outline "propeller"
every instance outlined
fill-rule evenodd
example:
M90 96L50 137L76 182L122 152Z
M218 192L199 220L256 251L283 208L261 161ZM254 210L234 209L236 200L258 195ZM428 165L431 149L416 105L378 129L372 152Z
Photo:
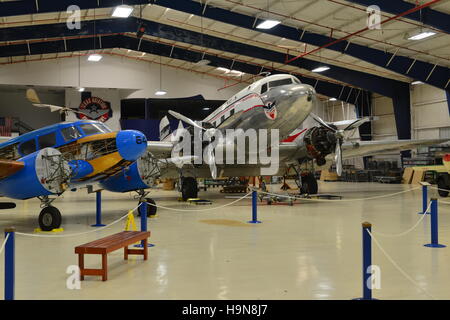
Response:
M177 112L170 110L169 109L169 114L170 114L176 118L193 126L197 128L203 130L207 130L198 124L198 123L191 119Z
M373 120L372 116L359 119L353 120L343 129L338 129L334 126L333 126L326 122L318 116L310 112L311 117L322 126L328 129L334 133L336 138L335 156L336 170L338 176L341 176L343 171L342 146L344 139L344 134L346 131L350 131L355 129L367 122ZM340 124L344 124L343 120ZM344 122L347 124L347 121Z
M207 129L203 127L193 120L177 112L170 110L169 109L169 114L170 114L176 118L193 126L196 128L200 129L205 131L205 136L209 138L213 136L215 132L216 128L211 128ZM214 148L213 148L209 146L206 148L209 148L207 153L206 160L207 164L209 164L210 169L212 178L215 179L217 178L217 170L214 151Z

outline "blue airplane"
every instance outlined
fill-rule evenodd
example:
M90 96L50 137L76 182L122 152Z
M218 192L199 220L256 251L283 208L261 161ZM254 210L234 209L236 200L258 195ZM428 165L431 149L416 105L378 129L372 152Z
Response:
M95 183L106 182L106 188L110 187L116 191L125 191L140 190L149 187L141 181L145 178L137 164L137 160L143 156L147 148L147 141L144 134L135 130L126 130L113 132L103 123L96 121L82 121L54 124L25 134L0 144L0 195L14 199L24 200L36 197L40 199L43 208L39 216L39 225L42 230L47 231L61 227L61 215L58 209L50 204L54 201L49 196L54 195L58 196L67 190ZM108 182L108 178L112 177L118 173L126 177L127 185L127 190L120 186L120 181L113 180Z

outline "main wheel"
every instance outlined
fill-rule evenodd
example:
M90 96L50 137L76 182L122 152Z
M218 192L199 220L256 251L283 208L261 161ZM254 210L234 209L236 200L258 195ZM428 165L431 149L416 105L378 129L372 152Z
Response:
M317 181L313 173L308 173L307 175L303 176L302 175L302 180L301 193L304 194L317 194L318 190L318 186Z
M51 231L51 230L60 228L62 220L61 214L59 210L56 208L52 206L47 206L41 210L39 217L39 225L41 230L44 231Z
M197 198L198 196L198 188L197 181L195 178L191 177L186 177L182 179L182 184L181 188L182 196L183 201L187 201L187 199L192 198Z
M156 215L157 209L155 201L151 198L146 198L146 202L148 203L147 208L147 217L153 216ZM138 216L140 216L143 210L141 205L140 207L139 205L138 212Z
M449 175L445 174L444 175L440 175L437 181L438 189L438 194L442 197L447 197L449 193L450 192L445 190L450 190L450 180Z

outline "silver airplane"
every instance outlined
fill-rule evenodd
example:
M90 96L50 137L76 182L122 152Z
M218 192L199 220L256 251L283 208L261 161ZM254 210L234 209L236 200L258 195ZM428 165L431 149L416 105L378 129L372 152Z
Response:
M337 123L328 123L311 112L320 102L313 87L302 83L294 76L286 74L268 76L253 83L232 97L202 121L197 122L173 111L168 113L191 127L203 131L219 131L225 137L227 129L242 129L244 132L249 129L267 129L270 137L270 129L279 129L279 152L278 171L272 175L285 176L292 170L297 174L301 193L314 194L318 193L318 186L314 174L315 167L328 168L335 162L338 175L342 175L342 161L349 158L373 155L381 152L410 150L420 146L436 144L446 141L441 139L419 140L371 141L350 142L346 140L346 133L354 130L364 123L373 119L369 117ZM169 163L158 163L158 177L179 179L179 186L183 199L196 198L198 190L196 178L206 178L246 176L260 176L262 168L268 165L260 162L237 164L226 163L222 164L215 161L218 153L224 153L227 146L231 144L237 147L235 138L230 140L225 138L217 142L214 149L206 152L206 161L200 164L193 161L195 155L189 154L173 155L174 150L179 142L175 132L170 133L168 117L164 117L160 125L160 141L148 141L147 165L141 161L141 172L154 172L155 159L174 159ZM294 134L308 116L312 117L319 125L304 129ZM249 150L245 149L246 160L249 156ZM237 153L236 147L233 152ZM202 148L206 148L203 143Z

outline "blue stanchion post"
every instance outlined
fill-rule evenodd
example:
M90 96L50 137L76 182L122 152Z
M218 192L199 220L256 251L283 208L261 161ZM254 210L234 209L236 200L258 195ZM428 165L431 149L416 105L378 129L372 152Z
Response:
M371 232L371 227L372 225L368 222L364 222L362 225L362 263L363 297L354 300L375 300L372 296L372 289L370 285L370 280L371 274L370 272L372 264L372 250L371 235L368 233Z
M147 231L147 215L148 205L146 201L144 200L138 209L140 213L141 231ZM143 247L144 245L144 239L143 241L142 239L141 244L135 245L135 247ZM148 244L148 247L152 247L155 245L153 244Z
M434 199L431 199L431 243L423 245L426 247L437 248L441 248L446 247L446 245L440 244L439 245L438 238L438 202L436 198L432 198Z
M101 195L101 191L97 191L96 194L96 224L92 225L92 227L102 227L106 225L102 224L101 211L102 210L101 203L102 199Z
M420 214L428 214L430 213L425 211L427 211L428 203L428 183L425 182L420 184L422 184L422 204L423 208L421 212L418 213Z
M9 235L8 239L5 246L5 278L4 282L5 286L4 296L5 300L14 300L15 294L15 234L15 228L11 227L5 229L5 237Z
M247 222L250 223L257 224L262 222L260 221L258 221L257 218L257 199L258 201L257 195L257 191L254 190L252 193L252 220Z

